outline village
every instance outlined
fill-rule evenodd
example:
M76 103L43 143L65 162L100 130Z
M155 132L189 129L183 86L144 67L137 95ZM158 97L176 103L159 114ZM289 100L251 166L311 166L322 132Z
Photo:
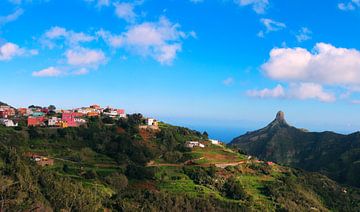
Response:
M64 109L56 109L56 107L52 105L45 107L36 106L32 105L27 108L18 108L16 109L10 106L6 105L0 105L0 124L9 127L18 127L21 120L25 120L25 125L28 127L48 127L57 128L78 127L87 123L87 119L94 117L108 117L116 120L121 118L125 118L127 117L124 109L118 109L110 107L103 108L95 104L88 107L84 107L66 110ZM139 127L145 129L150 128L157 129L157 121L152 118L145 118L145 125Z
M90 106L71 109L58 109L53 105L46 107L36 106L32 105L27 108L14 108L8 105L0 105L0 125L7 127L20 128L25 127L57 128L61 129L64 128L70 128L79 127L86 124L90 119L96 117L103 118L107 117L114 120L126 119L127 115L124 109L120 109L109 107L110 106L104 108L96 104ZM152 118L144 118L143 123L139 125L140 133L149 132L155 132L160 130L157 119ZM30 152L27 152L24 156L30 159L41 166L52 166L54 163L54 159ZM189 141L185 142L184 146L191 149L196 148L204 149L209 144L220 146L224 145L223 143L217 140L210 139L206 141Z

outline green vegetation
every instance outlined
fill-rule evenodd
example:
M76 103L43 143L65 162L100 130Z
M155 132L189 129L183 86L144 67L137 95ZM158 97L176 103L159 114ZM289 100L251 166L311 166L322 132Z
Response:
M185 128L172 126L164 123L159 124L160 130L138 129L143 120L141 114L134 114L109 124L109 120L98 118L90 118L87 125L79 128L54 129L44 128L28 128L16 129L0 127L0 211L48 210L61 211L102 211L106 209L114 211L271 211L318 210L353 211L360 210L360 192L356 189L340 186L322 175L309 173L263 162L253 159L220 145L212 145L208 140L206 133L201 133ZM34 153L54 159L54 166L40 167L28 157L28 153ZM184 144L190 140L200 141L205 144L205 148L186 148Z
M295 128L287 124L285 120L276 119L264 128L244 135L234 139L230 146L238 148L247 153L268 161L272 161L289 166L303 169L314 172L319 172L342 184L347 184L353 186L360 187L360 132L348 135L343 135L330 132L310 132Z

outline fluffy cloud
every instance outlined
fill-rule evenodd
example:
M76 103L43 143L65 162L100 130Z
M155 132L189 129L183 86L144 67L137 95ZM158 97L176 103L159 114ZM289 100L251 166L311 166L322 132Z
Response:
M116 2L115 4L114 2L115 9L115 13L118 17L123 19L127 21L128 22L134 22L136 18L136 15L134 11L134 5L130 3L124 3Z
M285 97L285 90L282 85L277 85L275 88L271 89L267 88L260 90L251 90L247 91L247 95L252 97L267 98L281 98Z
M261 20L260 18L260 22L265 26L266 30L266 32L278 31L283 29L286 28L286 24L279 22L275 21L271 19L262 18Z
M54 27L53 27L47 31L46 31L42 37L41 41L44 45L50 47L48 48L52 48L56 45L56 41L63 40L65 41L67 45L75 46L81 43L94 41L96 37L88 35L82 32L76 32L60 27L56 26Z
M167 18L161 17L158 22L146 22L141 24L133 25L129 28L129 30L119 35L114 35L109 32L101 30L97 33L103 38L103 40L112 47L117 48L123 47L134 53L138 55L145 56L149 56L153 58L162 64L171 64L176 57L177 53L181 51L182 47L181 41L189 37L189 36L193 37L194 32L186 33L180 30L180 25L171 23Z
M70 75L83 75L89 73L90 70L95 70L101 65L106 63L107 59L104 52L102 50L86 48L82 47L83 43L88 43L97 40L97 36L88 35L82 32L76 32L60 27L55 26L51 28L42 35L41 41L43 44L51 49L56 46L64 47L66 49L64 53L65 59L59 60L59 63L62 64L62 67L51 67L37 72L33 72L33 76L40 76L53 77L61 75L63 76Z
M36 77L56 77L61 75L64 73L59 69L54 67L51 67L38 71L33 72L32 75Z
M17 45L13 43L7 42L9 43L6 43L1 46L0 47L0 61L3 60L10 60L14 57L16 56L23 55L24 54L24 50Z
M286 24L272 20L273 19L267 19L263 18L259 20L263 25L265 27L265 31L262 30L258 32L257 36L261 38L265 37L265 33L271 33L269 32L279 31L285 28L286 28Z
M35 50L28 50L24 48L21 48L16 44L9 42L6 43L0 46L0 61L3 61L10 60L17 56L26 56L37 55L39 51Z
M270 51L270 58L262 67L262 69L268 77L277 80L292 82L296 81L309 82L332 85L338 85L342 86L349 85L360 85L360 51L355 49L337 48L330 44L317 43L312 52L302 48L276 48Z
M234 0L235 3L241 6L251 6L254 11L259 14L264 14L269 5L269 1L267 0Z
M271 89L267 88L260 90L251 90L247 91L247 95L252 97L265 98L277 98L298 99L302 100L313 99L318 100L324 102L332 102L336 100L336 97L332 93L325 91L321 85L313 83L292 83L287 91L282 85L277 85L276 87Z
M302 27L298 32L298 34L296 34L296 38L298 42L301 42L306 41L310 39L311 39L311 35L312 33L308 28L304 27Z
M16 20L24 13L24 10L20 8L20 9L15 10L14 12L6 16L4 16L0 17L0 26Z
M354 10L360 8L360 0L352 0L348 2L343 2L338 4L338 8L341 10L346 11Z
M288 94L289 97L303 100L310 99L315 99L324 102L332 102L336 100L336 99L335 95L329 92L325 91L321 85L313 83L302 83L298 84L291 84L290 86L290 90Z
M86 67L96 68L101 64L105 63L106 62L106 58L104 53L100 50L95 50L84 48L78 47L80 48L72 49L68 50L65 54L67 61L68 64L73 66Z
M345 92L339 95L339 99L349 98L352 92L360 92L360 51L354 49L338 48L330 44L323 43L319 43L310 51L303 48L275 48L270 51L270 59L260 67L266 76L274 80L288 83L288 90L279 85L273 89L253 90L248 91L249 96L265 98L265 97L282 98L292 98L304 100L309 99L315 99L324 102L334 102L337 98L333 92L325 90L324 87L327 87L332 90L343 91Z
M115 35L108 31L101 29L101 30L97 32L97 35L104 40L104 42L112 48L119 48L123 46L124 44L124 39L122 35Z

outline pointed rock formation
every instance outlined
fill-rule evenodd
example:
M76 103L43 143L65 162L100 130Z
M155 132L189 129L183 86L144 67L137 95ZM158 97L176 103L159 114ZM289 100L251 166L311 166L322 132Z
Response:
M285 115L283 111L279 111L276 116L276 120L280 122L285 122Z
M285 113L283 111L279 111L276 115L276 117L268 126L263 129L266 129L276 127L289 127L290 125L286 122L285 117Z
M279 111L273 121L265 127L261 129L247 133L232 140L229 146L236 147L249 154L257 157L263 160L273 161L280 164L284 164L311 171L319 171L324 173L333 179L342 183L346 183L360 187L360 165L355 165L355 161L359 161L360 155L360 133L355 133L348 135L343 135L328 131L322 132L311 132L288 125L286 121L284 112ZM355 157L345 157L345 155L358 155Z

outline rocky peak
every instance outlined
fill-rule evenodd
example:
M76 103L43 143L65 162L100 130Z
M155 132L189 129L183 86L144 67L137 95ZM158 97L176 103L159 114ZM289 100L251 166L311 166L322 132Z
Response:
M283 111L279 111L276 115L276 116L275 120L271 123L270 124L271 127L276 126L289 126L286 121L285 118L285 113Z
M279 111L276 115L275 121L276 120L280 122L286 122L285 119L285 115L283 111Z

